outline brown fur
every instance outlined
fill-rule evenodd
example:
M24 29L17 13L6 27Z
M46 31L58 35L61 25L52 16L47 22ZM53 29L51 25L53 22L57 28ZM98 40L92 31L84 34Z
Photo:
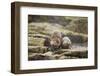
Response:
M51 47L52 45L55 49L55 47L58 48L61 46L61 40L62 38L61 33L57 32L54 32L51 36L50 41Z
M59 48L68 49L72 48L71 47L71 42L69 38L67 37L62 37L62 34L59 32L54 32L51 36L50 38L46 38L44 42L44 46L50 47L52 47L50 48L55 50Z
M44 42L44 46L48 46L46 47L50 46L50 38L46 38Z

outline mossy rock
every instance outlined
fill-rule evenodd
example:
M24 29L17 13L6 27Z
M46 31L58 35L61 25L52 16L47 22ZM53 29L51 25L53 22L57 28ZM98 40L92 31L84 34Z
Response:
M36 53L38 54L34 54L28 57L28 60L54 60L55 58L53 56L41 54L42 53Z
M32 38L31 36L31 40L29 37L28 44L30 46L43 46L44 44L45 39L43 38Z
M44 53L48 51L47 48L47 47L34 46L29 46L28 48L28 52L31 53Z
M73 43L83 43L88 42L88 37L84 35L78 34L76 35L67 35L70 39L72 42Z
M66 52L62 54L65 56L69 56L75 58L87 58L88 56L88 52L86 51L81 52L83 51L73 51L75 52L72 51L70 52Z

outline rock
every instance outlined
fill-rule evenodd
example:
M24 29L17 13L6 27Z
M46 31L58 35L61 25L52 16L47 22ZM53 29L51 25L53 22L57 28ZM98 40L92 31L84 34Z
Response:
M48 51L47 48L47 47L34 46L28 46L28 51L34 53L44 53Z
M28 54L28 57L31 58L35 56L36 55L38 54L36 53L32 53Z
M72 35L67 35L70 39L72 42L73 43L81 43L88 42L88 36L87 35L75 34L77 35L74 34Z
M81 52L83 51L72 51L70 52L66 52L62 54L62 55L74 57L81 58L87 58L88 56L88 52L86 51Z
M40 38L32 37L28 37L28 45L31 46L45 46L43 44L45 40L44 38Z
M43 46L45 47L40 47L41 54L42 53L44 53L48 52L48 47L47 47Z
M29 51L28 49L29 53L28 51L29 56L29 60L53 60L66 59L72 59L83 58L87 58L88 56L88 51L86 47L77 47L69 49L58 49L57 51L53 51L47 50L48 48L47 47L33 46L29 46Z
M67 57L66 56L62 56L58 59L67 59Z
M54 51L54 54L61 54L70 50L71 49L59 49L58 51Z
M58 59L62 59L60 60L65 59L78 59L78 57L66 56L62 56Z
M28 46L28 52L31 53L31 52L34 53L39 53L40 51L40 47L38 46Z
M45 53L42 55L51 56L53 55L53 52L49 51Z
M54 58L51 56L49 56L41 54L35 54L30 56L29 55L29 60L50 60Z
M61 56L66 56L71 58L69 59L78 58L87 58L88 57L88 53L87 48L82 47L84 48L80 47L82 48L78 48L74 49L76 48L70 49L60 49L59 51L55 51L54 54L59 54Z
M60 55L59 54L55 54L52 56L56 59L59 59L60 57Z

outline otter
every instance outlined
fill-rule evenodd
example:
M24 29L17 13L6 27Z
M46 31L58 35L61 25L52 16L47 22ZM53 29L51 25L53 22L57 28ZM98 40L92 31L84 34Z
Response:
M54 32L51 36L50 40L50 44L52 49L55 50L59 49L61 46L62 41L61 43L62 40L62 36L60 32Z
M71 41L67 36L66 36L62 38L62 48L65 49L70 49L71 47L72 42Z
M48 38L45 38L44 45L45 46L49 47L50 45L50 38L46 37Z
M50 38L48 37L49 38L45 38L44 45L45 46L49 48L50 50L55 51L61 48L64 49L70 49L71 47L72 42L71 41L67 36L63 36L65 35L61 32L56 32L58 31L54 32L55 33L51 34Z

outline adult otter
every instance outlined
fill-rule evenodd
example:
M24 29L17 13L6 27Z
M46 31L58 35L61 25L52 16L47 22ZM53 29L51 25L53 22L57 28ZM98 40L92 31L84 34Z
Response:
M61 46L62 41L62 37L61 33L56 31L57 32L54 32L51 36L50 40L50 44L52 49L55 50L59 49Z

